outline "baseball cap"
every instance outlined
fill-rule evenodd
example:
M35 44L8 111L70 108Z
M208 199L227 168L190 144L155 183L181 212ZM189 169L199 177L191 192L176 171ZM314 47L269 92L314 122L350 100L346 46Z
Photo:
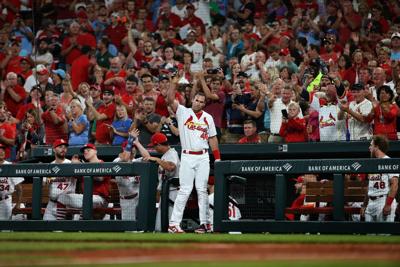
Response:
M52 74L53 73L59 76L60 78L65 79L66 75L65 71L61 69L55 69L57 70L52 70Z
M364 89L364 88L363 84L359 83L355 83L357 84L353 84L351 88L352 91L359 91Z
M85 9L86 11L86 4L82 2L78 3L75 5L75 11L77 11L81 8Z
M281 49L279 53L279 55L286 56L290 54L290 52L288 48L284 48L286 49Z
M85 144L82 148L81 146L80 150L83 154L84 150L84 149L89 148L95 150L97 150L96 146L94 144L89 143Z
M299 176L296 178L291 179L297 183L303 183L304 181L304 177L303 176Z
M47 74L49 73L48 69L42 64L38 64L40 65L37 65L35 70L37 74L42 75Z
M400 38L400 32L396 32L392 34L391 39L396 38Z
M158 80L160 81L165 80L169 80L169 77L167 75L163 74L159 76Z
M104 93L108 93L114 95L114 91L112 86L108 86L106 87L102 90L103 95Z
M256 12L254 16L254 19L264 18L263 17L262 13L258 12Z
M67 141L63 139L56 139L53 143L53 148L55 148L59 146L64 145L68 146L69 145Z
M155 133L151 138L151 143L147 146L154 146L160 144L166 143L168 140L166 136L162 133Z
M25 56L26 57L21 57L20 62L23 62L24 61L28 63L28 64L32 66L33 64L33 63L30 59L29 57Z

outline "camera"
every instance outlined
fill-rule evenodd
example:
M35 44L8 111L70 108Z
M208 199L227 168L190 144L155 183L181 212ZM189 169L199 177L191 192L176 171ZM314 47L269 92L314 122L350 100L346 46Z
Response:
M288 119L288 113L286 109L283 109L281 110L282 116L284 119Z
M207 74L218 74L219 69L217 68L211 68L213 69L208 69L207 72Z

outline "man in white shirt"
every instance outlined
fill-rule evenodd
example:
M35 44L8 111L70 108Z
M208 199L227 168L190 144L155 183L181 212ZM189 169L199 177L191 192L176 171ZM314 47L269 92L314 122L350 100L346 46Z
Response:
M193 61L191 65L191 71L194 72L198 72L202 71L204 50L203 45L197 42L196 39L196 33L193 29L189 29L188 32L186 41L188 42L183 46L189 51L192 52L193 56Z
M351 92L355 99L349 103L344 102L339 105L341 112L339 112L339 118L343 118L344 115L348 121L348 129L350 136L350 140L369 140L372 135L372 130L370 122L368 121L368 117L373 109L373 104L368 100L365 97L364 86L361 84L354 84L351 89Z

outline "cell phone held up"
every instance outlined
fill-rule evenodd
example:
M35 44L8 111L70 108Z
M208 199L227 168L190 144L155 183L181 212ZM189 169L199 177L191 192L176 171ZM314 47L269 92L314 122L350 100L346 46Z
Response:
M282 109L281 111L282 115L283 120L284 119L288 119L288 113L286 109Z

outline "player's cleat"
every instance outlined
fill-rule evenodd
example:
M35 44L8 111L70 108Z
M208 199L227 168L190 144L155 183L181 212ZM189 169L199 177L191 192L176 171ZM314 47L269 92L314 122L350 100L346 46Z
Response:
M198 227L200 228L195 229L195 233L203 234L206 233L210 233L212 232L211 227L211 225L209 224L203 224Z
M178 225L170 225L168 228L168 232L171 233L185 233L184 229L183 231L182 228Z

